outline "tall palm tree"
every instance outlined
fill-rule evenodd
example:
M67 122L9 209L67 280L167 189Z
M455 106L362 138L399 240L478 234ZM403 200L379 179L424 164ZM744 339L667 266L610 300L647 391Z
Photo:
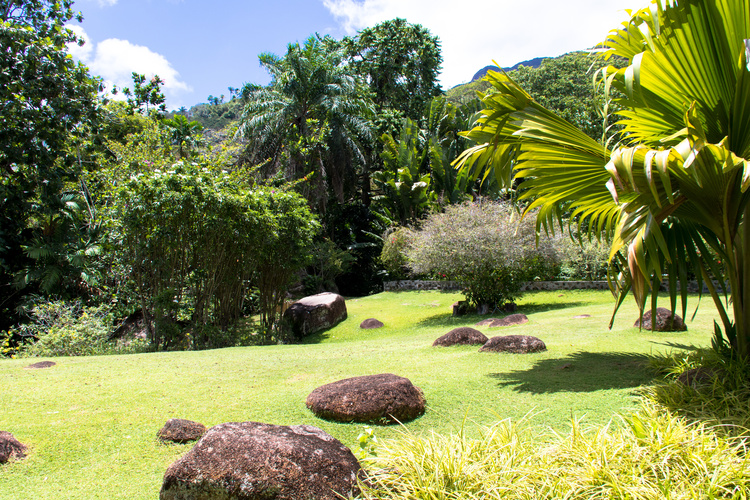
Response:
M272 80L268 87L245 86L241 94L246 102L237 134L250 139L251 158L255 161L269 160L270 173L284 169L288 178L295 180L312 175L326 180L339 200L343 202L346 177L358 165L366 161L361 146L363 140L371 140L370 118L373 114L373 105L364 82L345 65L342 53L324 38L310 37L301 47L298 43L290 44L284 58L268 53L259 55L261 64L270 73Z
M623 128L611 149L601 145L539 105L504 74L493 73L488 77L494 89L485 95L483 117L467 135L479 145L465 151L456 164L476 176L489 170L506 183L520 179L520 197L529 201L526 212L539 208L537 224L551 230L568 216L592 233L612 236L610 278L618 307L631 289L642 312L650 295L652 308L656 307L656 289L666 274L672 310L679 295L685 312L689 271L695 271L699 283L705 283L722 319L723 333L717 326L715 343L742 358L750 357L750 169L750 1L746 0L653 0L651 5L632 14L631 19L609 33L601 48L601 58L623 57L629 63L621 69L606 65L597 72L606 92L619 89L619 123Z

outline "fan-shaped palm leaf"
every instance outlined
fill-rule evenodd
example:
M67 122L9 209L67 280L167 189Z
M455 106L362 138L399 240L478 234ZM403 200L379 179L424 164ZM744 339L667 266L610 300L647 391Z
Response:
M649 294L660 283L666 272L672 307L678 294L682 297L684 313L689 264L707 286L720 312L725 332L738 331L729 341L740 356L750 356L750 264L747 260L750 242L749 214L750 148L750 3L746 0L685 0L664 2L655 0L649 8L639 10L621 27L611 31L602 46L603 58L622 57L628 60L626 68L603 67L598 73L608 92L614 87L622 93L619 103L620 144L612 152L585 139L570 126L534 103L504 75L489 74L495 90L484 97L485 112L478 126L468 133L479 145L465 152L458 165L478 175L492 171L501 179L523 178L521 198L530 199L530 208L539 207L539 225L559 221L568 210L591 230L604 231L613 236L611 280L621 299L631 288L642 310ZM727 286L713 286L712 278L729 285L734 325L720 292Z

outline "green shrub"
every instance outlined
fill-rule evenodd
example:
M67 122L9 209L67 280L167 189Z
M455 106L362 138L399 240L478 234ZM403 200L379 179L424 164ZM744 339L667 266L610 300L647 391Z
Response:
M277 329L277 313L283 303L288 285L307 261L309 247L319 226L303 198L290 190L248 186L239 176L222 172L214 165L203 166L180 162L163 170L155 170L134 175L119 189L116 210L116 220L120 223L122 261L129 265L130 273L147 326L149 338L154 349L180 349L184 344L184 333L178 325L190 325L198 333L188 345L196 350L234 344L225 337L229 327L238 321L251 285L258 289L257 302L261 318L259 325L264 339L270 342Z
M579 241L566 237L561 237L555 242L560 258L560 271L559 278L565 280L599 280L606 279L609 254L609 246L606 242L584 239Z
M743 441L721 437L701 424L692 424L660 408L644 406L639 412L624 418L622 426L585 429L576 421L567 435L552 435L541 441L538 431L525 425L504 421L484 430L479 439L471 439L462 434L446 436L433 433L422 437L403 430L400 439L384 441L376 448L377 454L365 460L369 484L362 486L364 499L580 499L647 499L746 498L750 490L750 465Z
M37 339L20 347L18 354L25 357L79 356L142 352L146 346L146 342L138 340L121 341L109 340L112 329L112 316L106 306L86 307L79 302L53 301L43 301L31 308L31 321L18 327L18 334L27 339Z
M557 274L557 256L551 239L541 236L537 245L535 223L532 216L521 219L508 204L485 201L451 206L444 213L431 215L416 233L407 250L408 264L414 273L429 275L462 282L467 300L478 306L484 305L493 308L516 299L521 295L520 288L525 281L550 279Z
M414 232L410 229L406 227L394 227L388 229L383 236L383 247L379 259L384 268L388 274L388 279L397 280L409 278L409 269L406 251L410 243L414 236Z

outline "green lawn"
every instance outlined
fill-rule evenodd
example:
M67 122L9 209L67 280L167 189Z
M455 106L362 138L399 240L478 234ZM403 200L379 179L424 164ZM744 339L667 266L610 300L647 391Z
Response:
M276 424L310 424L320 427L353 448L363 425L331 423L317 419L305 407L305 397L319 385L354 376L389 372L409 378L424 391L429 406L425 416L405 425L415 432L431 429L446 433L464 428L469 433L502 418L532 415L532 425L565 430L571 417L584 417L586 424L606 424L616 413L635 406L635 390L653 379L643 364L646 354L709 344L715 311L710 301L704 301L688 333L654 333L631 327L638 315L632 301L625 302L611 331L607 328L614 300L608 292L591 291L529 292L518 306L530 318L526 325L494 329L480 328L486 335L525 334L541 337L549 351L530 355L478 353L476 347L432 348L431 341L455 327L474 325L481 317L452 318L450 305L462 296L436 292L387 293L346 301L350 317L334 329L310 339L307 344L236 348L208 351L79 358L52 358L58 365L42 370L23 369L37 359L2 360L0 370L4 388L0 397L0 430L9 431L30 448L26 460L0 467L0 499L157 499L163 473L169 464L188 450L190 445L161 445L155 434L168 418L188 418L210 426L225 422L250 420ZM374 316L387 325L379 330L359 330L360 322ZM377 427L377 437L395 436L394 427ZM591 318L573 318L588 313Z

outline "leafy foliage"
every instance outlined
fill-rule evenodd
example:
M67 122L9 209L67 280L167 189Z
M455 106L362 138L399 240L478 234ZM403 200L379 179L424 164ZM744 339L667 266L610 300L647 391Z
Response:
M196 166L179 163L167 171L158 170L133 176L120 192L117 208L121 225L123 253L132 270L132 274L150 334L150 340L155 348L172 348L182 342L177 322L184 321L196 327L215 325L225 329L239 318L250 283L254 282L258 288L262 330L265 341L270 341L275 332L276 310L281 305L289 280L305 263L307 249L318 226L303 200L292 193L260 188L247 191L231 176ZM195 334L192 341L194 348L217 347L213 339ZM196 332L211 333L212 329L198 328Z
M384 134L381 139L384 144L384 149L381 155L386 169L372 173L372 179L378 190L374 201L384 209L389 217L401 224L411 223L426 213L434 199L430 190L431 177L429 173L420 173L426 161L426 150L420 147L420 131L416 123L408 119L403 123L398 141L388 134Z
M538 104L505 75L488 74L494 90L483 98L485 109L478 125L467 135L479 145L466 151L458 164L475 172L492 171L509 186L511 179L523 179L522 197L531 201L528 210L539 208L537 223L551 228L569 214L592 234L607 232L613 239L610 279L621 303L631 289L642 311L650 295L652 310L656 305L658 284L667 276L673 311L679 294L685 316L689 267L695 270L699 282L705 283L719 312L724 331L715 342L728 344L735 355L746 358L750 352L750 267L747 263L750 169L750 65L750 21L745 3L726 0L708 3L695 0L677 3L655 1L651 7L634 12L629 22L611 32L602 47L604 58L623 58L627 63L623 69L611 64L599 70L608 97L620 92L614 100L620 109L621 142L612 151L596 143L575 127ZM714 278L728 286L717 290L711 282ZM690 71L685 70L684 61L690 61Z
M365 499L409 498L480 499L590 499L633 498L646 499L743 498L750 487L750 472L744 442L719 436L703 424L689 424L674 414L646 405L637 412L622 418L623 424L617 427L586 428L574 420L568 433L551 437L542 446L538 442L539 433L525 424L505 420L485 429L479 439L472 439L461 433L454 435L429 434L421 436L404 430L398 440L379 440L376 456L367 459L368 484L362 484Z
M170 145L176 148L176 157L179 159L187 159L197 155L197 148L201 146L203 141L201 136L202 126L196 121L190 121L182 115L176 115L172 118L161 121L161 126L166 130L168 139Z
M244 86L242 93L245 104L238 133L250 140L250 162L266 162L265 175L269 177L281 171L288 180L303 179L306 196L313 205L322 209L328 197L327 187L341 203L346 191L356 184L356 168L365 161L361 142L369 139L371 134L369 118L372 114L372 103L361 78L355 75L343 61L343 55L330 40L311 37L302 46L290 43L284 58L266 52L258 57L273 79L268 87Z
M442 59L439 40L421 25L409 24L406 20L397 18L360 31L355 37L346 38L341 42L356 74L364 76L369 83L378 112L388 109L396 110L401 113L401 117L417 121L422 117L431 99L441 94L438 77Z
M77 43L77 38L65 25L74 15L71 1L59 2L35 1L4 2L0 9L0 123L2 130L0 137L0 298L0 317L12 317L10 309L18 298L12 286L12 276L31 263L24 257L22 245L29 245L45 231L45 221L57 214L69 183L77 180L77 158L73 144L96 117L98 105L97 94L99 83L90 78L85 67L74 62L66 53L66 43ZM75 234L60 237L75 239Z
M328 239L324 239L315 243L310 250L311 262L307 269L307 274L303 279L306 294L310 295L323 292L338 291L338 288L335 282L336 278L350 271L355 259L350 252L339 248L334 242Z
M560 259L560 278L576 280L599 280L606 279L609 253L609 245L605 242L594 239L582 238L583 239L559 238L555 243Z
M383 234L383 247L379 259L388 274L388 279L405 279L409 274L408 261L406 256L406 252L414 236L414 232L407 227L391 227Z
M87 307L76 301L49 301L41 300L30 309L31 321L19 327L14 334L35 341L24 344L19 350L19 354L24 357L87 356L87 355L118 354L141 352L146 349L146 343L138 340L118 341L110 339L113 323L111 314L106 306Z
M431 215L416 233L407 251L409 265L414 273L429 275L462 282L467 299L477 306L484 305L491 309L513 301L521 295L520 289L523 282L538 279L545 279L555 274L556 254L550 241L544 238L536 245L536 233L533 223L526 219L514 220L513 211L508 205L483 201L479 203L469 203L447 207L445 213Z

